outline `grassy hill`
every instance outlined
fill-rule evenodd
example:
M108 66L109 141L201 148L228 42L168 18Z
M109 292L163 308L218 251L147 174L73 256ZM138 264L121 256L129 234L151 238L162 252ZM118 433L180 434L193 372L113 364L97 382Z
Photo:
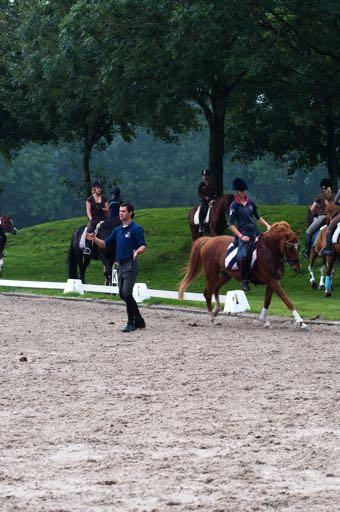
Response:
M141 258L139 281L146 282L149 288L175 290L181 278L181 271L187 260L190 251L191 239L187 220L188 208L172 208L168 209L139 210L135 220L145 228L148 247L147 253ZM85 223L85 218L76 218L71 220L48 223L20 230L16 237L8 236L7 253L2 278L53 281L63 281L67 280L66 261L71 235L75 228ZM340 319L340 273L338 268L335 280L333 297L326 299L321 292L310 288L306 261L300 274L294 274L288 266L282 282L283 286L302 316L309 318L318 316L329 319ZM306 208L300 206L280 205L278 206L261 206L260 212L270 223L281 220L287 220L298 233L303 244L305 226ZM252 287L249 300L253 312L260 311L263 301L264 287ZM100 262L92 262L87 272L87 282L103 284L102 268ZM274 297L271 309L272 314L289 314L279 300ZM203 280L201 276L189 290L203 292ZM239 288L239 284L233 280L224 290ZM319 264L315 267L317 280ZM153 303L162 301L154 299Z

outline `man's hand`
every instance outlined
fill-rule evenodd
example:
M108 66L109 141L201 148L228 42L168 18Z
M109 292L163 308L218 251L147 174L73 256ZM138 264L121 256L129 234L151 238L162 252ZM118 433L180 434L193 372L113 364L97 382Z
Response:
M94 241L95 237L95 234L93 233L86 233L86 236L85 236L87 240Z

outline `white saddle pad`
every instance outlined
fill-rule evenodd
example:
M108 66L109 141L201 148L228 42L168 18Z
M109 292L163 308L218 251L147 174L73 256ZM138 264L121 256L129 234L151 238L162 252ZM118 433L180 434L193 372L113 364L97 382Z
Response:
M87 228L86 226L81 236L79 243L79 247L80 249L84 249L85 247L85 237L87 232Z
M334 244L338 243L338 242L340 235L340 221L337 225L337 227L333 234L332 239L332 243Z
M195 225L199 225L199 211L200 213L201 206L198 206L198 207L195 213L194 218L194 223ZM208 209L207 214L204 220L205 225L206 224L209 224L210 214L212 206L209 206Z

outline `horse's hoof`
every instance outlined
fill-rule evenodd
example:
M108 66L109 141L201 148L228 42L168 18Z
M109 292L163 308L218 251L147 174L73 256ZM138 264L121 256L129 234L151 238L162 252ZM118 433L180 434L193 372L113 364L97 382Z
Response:
M298 326L301 330L306 331L310 331L310 329L308 325L303 322L302 322L298 324Z
M325 293L325 297L331 297L332 295L331 291L326 291Z
M218 317L216 316L220 313L221 309L215 309L213 312L213 316L216 317Z
M272 327L269 321L266 321L264 324L264 328L268 329L272 329Z
M317 287L317 285L315 281L314 281L310 283L312 284L311 285L312 289L316 289Z
M321 285L317 288L320 290L324 290L325 288L325 286L323 285Z

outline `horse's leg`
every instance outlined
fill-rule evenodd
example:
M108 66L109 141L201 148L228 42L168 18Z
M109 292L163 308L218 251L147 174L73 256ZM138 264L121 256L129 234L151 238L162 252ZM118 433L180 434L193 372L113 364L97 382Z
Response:
M82 251L79 250L78 253L78 263L80 278L83 284L85 284L85 276L86 270L90 263L90 258L86 257L84 257Z
M273 280L269 283L272 289L284 303L291 312L295 323L299 328L304 329L308 329L308 327L303 321L303 320L298 313L295 308L293 304L288 297L282 288L279 282L280 281Z
M332 291L332 280L333 270L334 260L334 256L330 255L331 256L327 256L326 261L327 259L327 267L325 281L325 296L329 298L332 294L331 289Z
M317 255L317 254L314 248L312 248L309 265L308 264L308 269L310 277L310 284L313 289L314 289L317 287L313 270L313 266L315 262Z
M323 290L325 287L325 276L326 266L327 265L323 264L322 265L320 268L320 274L319 287L318 285L319 290Z
M219 298L219 291L222 286L228 282L231 278L229 275L224 273L225 274L221 274L219 282L218 282L214 291L215 303L215 307L213 311L213 316L216 317L221 310L222 312L222 309Z
M206 280L204 292L204 296L206 301L208 311L211 316L211 321L213 322L215 321L215 317L212 306L212 297L213 295L216 291L217 290L220 279L220 277L219 273L214 272L213 274L207 274L207 272L205 272Z
M2 270L4 263L2 256L1 254L0 257L0 275L1 277Z
M99 252L99 256L104 266L105 283L106 287L112 285L112 264L104 253L104 252L100 250Z
M271 328L271 326L268 319L268 312L272 297L273 293L273 291L272 287L268 284L267 284L265 292L264 303L264 305L262 309L260 314L259 319L264 322L264 327L269 328Z

